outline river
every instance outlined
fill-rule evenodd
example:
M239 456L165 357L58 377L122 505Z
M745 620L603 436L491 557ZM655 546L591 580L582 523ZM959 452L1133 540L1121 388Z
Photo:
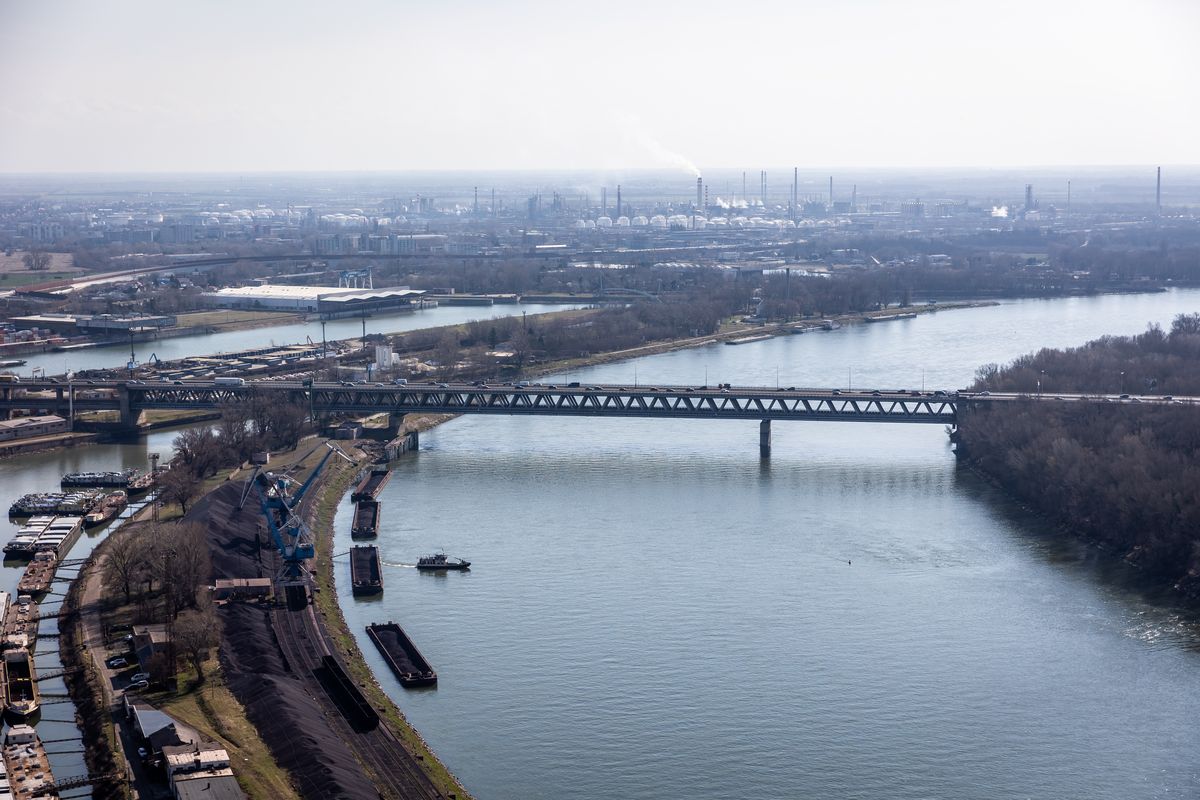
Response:
M238 351L272 345L303 343L309 338L320 343L322 335L321 322L314 317L310 320L263 328L225 331L205 336L184 336L134 343L134 354L140 364L153 356L166 362L186 357ZM531 315L566 310L577 306L557 304L505 304L490 306L441 306L430 309L376 314L366 319L367 334L399 332L509 316L522 313ZM126 343L64 352L52 352L22 356L28 363L14 370L17 374L27 376L36 368L42 368L48 376L75 370L124 367L129 359L130 345ZM362 318L345 318L327 321L324 334L328 341L360 337L363 331Z
M958 470L942 427L836 423L775 423L773 458L759 460L756 423L466 416L422 435L422 451L399 461L384 494L380 547L386 565L382 598L353 599L344 557L336 572L345 615L377 677L437 753L480 800L540 798L787 797L890 798L1160 798L1200 794L1200 628L1193 613L1147 597L1131 569L1055 534L972 475ZM1075 345L1100 335L1134 333L1200 307L1200 290L1021 302L731 346L714 345L562 374L559 381L777 385L950 389L966 386L979 364L1004 361L1043 346ZM436 690L402 690L363 633L363 625L400 621L440 674ZM439 548L475 562L470 573L422 574L406 565ZM336 552L349 549L350 503L344 500L336 518Z

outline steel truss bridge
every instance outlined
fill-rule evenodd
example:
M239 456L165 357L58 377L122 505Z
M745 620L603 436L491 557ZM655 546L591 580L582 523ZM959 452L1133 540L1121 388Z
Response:
M844 391L825 389L568 384L390 384L259 381L236 385L216 381L55 383L43 381L23 381L18 384L0 384L0 410L48 410L63 414L97 410L118 410L130 424L142 410L216 408L258 400L302 405L316 416L333 414L412 413L757 420L824 421L955 424L962 399L954 393L903 391Z

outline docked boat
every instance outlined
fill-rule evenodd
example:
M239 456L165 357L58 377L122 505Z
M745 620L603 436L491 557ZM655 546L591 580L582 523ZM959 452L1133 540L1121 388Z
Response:
M89 528L97 527L109 522L124 510L129 502L127 492L118 490L109 494L84 517L84 527Z
M352 593L356 595L367 595L381 593L383 588L381 564L377 547L369 545L358 545L351 548L350 557Z
M12 717L23 720L33 715L40 708L40 696L38 691L36 674L33 657L28 649L23 647L5 650L3 654L7 675L7 699L6 710Z
M384 659L397 677L402 686L409 688L435 685L437 681L437 674L398 624L391 622L384 624L373 624L367 626L368 635L376 645Z
M129 494L135 494L148 491L156 482L157 478L157 474L152 472L141 474L135 474L126 487Z
M11 726L5 733L3 752L5 783L9 794L0 795L18 800L32 800L36 798L59 798L58 791L53 791L54 781L45 747L34 728L26 723Z
M423 570L469 570L471 562L456 558L449 558L443 553L436 554L419 558L416 569Z
M31 517L18 531L17 534L4 545L3 552L7 557L16 558L24 558L32 556L37 550L37 543L41 536L55 520L55 516L45 515Z
M15 602L8 604L4 617L3 628L3 647L32 649L36 643L40 620L40 610L38 605L29 594L19 593Z
M363 500L375 500L392 475L389 469L372 469L356 487L352 493L351 499L354 503Z
M83 472L63 475L61 479L62 488L95 487L128 489L133 481L139 477L138 471L134 469L119 471Z
M9 513L11 517L24 517L42 514L71 514L82 515L87 513L101 501L103 493L95 490L82 491L35 493L24 495L10 506Z
M35 547L35 552L48 551L55 553L60 559L64 557L77 540L83 528L84 519L80 516L59 516L48 526L38 538Z
M19 593L28 595L44 593L49 590L55 574L58 558L54 552L43 551L35 554L26 567L25 571L18 583L17 589Z
M377 535L380 516L380 504L374 500L364 499L356 502L351 531L352 538L372 538Z

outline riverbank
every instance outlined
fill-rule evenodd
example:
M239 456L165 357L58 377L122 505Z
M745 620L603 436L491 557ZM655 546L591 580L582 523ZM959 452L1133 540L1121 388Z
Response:
M336 510L342 499L358 480L361 472L345 466L318 488L319 494L308 514L316 540L315 582L314 604L327 631L342 655L348 673L408 749L441 792L448 798L471 798L470 794L436 755L393 700L384 691L365 660L347 624L338 600L333 569L332 551L334 538L333 522ZM420 429L428 429L451 417L444 415L425 415L416 423Z
M58 434L7 441L0 444L0 458L4 458L38 452L43 452L60 448L69 448L93 442L97 439L97 432L67 432Z

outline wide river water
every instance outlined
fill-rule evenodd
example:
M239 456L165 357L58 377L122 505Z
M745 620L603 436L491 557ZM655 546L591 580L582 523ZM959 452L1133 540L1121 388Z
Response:
M384 494L380 545L385 562L385 591L379 600L353 599L344 557L336 572L347 619L380 681L443 760L481 800L541 798L1152 798L1200 795L1200 632L1196 615L1145 595L1134 573L1112 559L1060 538L975 477L957 469L942 426L776 422L771 460L758 458L757 423L546 418L463 417L423 435L421 452L399 461ZM1002 362L1039 347L1075 345L1100 335L1134 333L1200 307L1200 290L1158 294L1024 301L731 347L715 345L563 374L559 381L734 384L950 389L966 386L980 363ZM402 623L440 675L434 690L403 691L363 633L363 625L388 619ZM437 549L475 562L470 573L423 574L406 565ZM337 552L350 548L348 499L336 516Z

